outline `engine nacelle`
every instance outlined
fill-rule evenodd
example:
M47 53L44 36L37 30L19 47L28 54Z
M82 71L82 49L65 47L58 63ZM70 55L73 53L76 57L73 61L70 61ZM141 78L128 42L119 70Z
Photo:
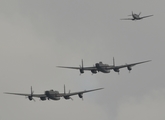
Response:
M64 96L65 99L70 99L70 96Z
M83 98L83 94L78 94L79 98Z
M46 97L40 97L40 100L44 101L45 99L46 101Z
M130 72L132 70L131 66L128 66L127 68Z
M84 70L82 69L80 69L80 73L84 73Z
M97 70L91 70L92 73L95 74L97 73Z
M120 72L121 71L117 68L113 70L116 72Z
M31 101L33 99L32 96L28 96L29 100Z

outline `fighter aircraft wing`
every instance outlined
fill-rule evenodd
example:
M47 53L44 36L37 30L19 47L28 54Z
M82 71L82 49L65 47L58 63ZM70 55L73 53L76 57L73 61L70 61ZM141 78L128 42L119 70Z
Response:
M5 92L5 94L10 94L14 95L27 96L38 97L38 98L42 97L46 97L46 95L44 94L30 94L18 93L11 93Z
M68 93L62 94L61 97L67 97L75 95L82 95L84 93L95 91L100 90L105 88L97 88L99 89L86 90L78 92Z
M145 62L150 62L152 60L148 60L148 61L139 62L130 64L122 65L118 66L110 67L110 69L118 69L126 67L130 67L134 66L138 64L147 63Z
M143 19L144 18L153 16L154 15L150 15L141 17L139 18Z
M132 18L122 18L124 19L119 19L122 20L135 20Z
M80 65L80 67L70 67L62 66L58 66L56 67L63 68L73 69L77 69L81 70L79 69L88 70L96 70L98 69L94 66L95 67L83 67L83 69Z

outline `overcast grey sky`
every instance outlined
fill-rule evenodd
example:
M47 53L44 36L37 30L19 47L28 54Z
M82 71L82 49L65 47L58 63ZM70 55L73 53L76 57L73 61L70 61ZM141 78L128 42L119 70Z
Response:
M165 18L164 11L165 13L164 0L154 1L156 0L118 0L116 1L110 0L27 0L1 0L0 3L0 64L1 67L0 72L0 100L0 120L21 120L38 119L43 120L47 119L74 120L152 120L161 120L165 118L165 85L164 74L165 58L164 53L165 49L164 34L165 28L164 24ZM5 95L3 92L13 92L30 93L31 84L35 93L42 93L46 90L54 89L63 92L63 86L65 84L67 89L73 92L101 87L106 89L90 93L84 94L84 102L76 96L73 97L74 101L61 99L60 101L41 101L36 98L36 102L32 102L20 96ZM121 64L139 62L145 60L152 60L152 62L135 66L130 74L127 69L121 69L120 76L112 70L110 74L99 73L91 76L91 72L86 72L80 76L79 71L57 68L58 65L73 66L79 66L82 58L84 61L84 66L92 66L97 62L102 61L103 63L112 64L113 57L115 57L116 66ZM142 12L141 16L153 14L155 16L139 21L121 21L120 19L128 16L133 11L136 13Z

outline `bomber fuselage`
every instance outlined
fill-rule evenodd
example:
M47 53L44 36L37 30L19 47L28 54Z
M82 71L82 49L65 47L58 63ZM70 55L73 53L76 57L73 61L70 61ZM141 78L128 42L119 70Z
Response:
M95 64L95 65L98 71L105 73L110 73L110 70L107 68L110 67L108 64L104 64L101 62L98 63Z
M51 91L45 91L45 95L49 98L48 99L56 100L60 100L59 92L57 91L49 90Z

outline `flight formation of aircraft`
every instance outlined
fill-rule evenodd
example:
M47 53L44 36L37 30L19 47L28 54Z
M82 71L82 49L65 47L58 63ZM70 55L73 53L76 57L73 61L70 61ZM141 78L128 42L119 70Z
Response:
M43 101L48 100L60 100L61 96L62 97L67 100L68 99L69 99L73 100L71 96L76 95L83 99L83 94L85 93L100 90L105 88L100 88L89 90L82 91L78 92L72 92L71 94L70 89L68 93L66 93L65 88L65 84L64 87L64 93L59 93L59 91L49 90L45 91L43 94L34 94L34 93L31 86L31 93L29 94L19 93L15 93L5 92L5 94L7 94L18 95L27 97L30 100L36 101L35 100L33 97L41 98L39 99ZM133 66L144 63L152 61L150 60L134 63L128 64L116 66L114 58L113 59L113 65L104 64L101 62L95 64L94 66L90 67L84 67L83 63L83 59L81 62L82 62L80 66L81 67L72 67L62 66L58 66L56 67L63 68L76 69L80 71L80 74L84 73L84 71L90 71L93 73L91 74L96 74L98 72L106 73L110 73L111 70L113 70L119 74L121 68L126 68L130 71L129 72L131 71ZM125 18L120 20L141 20L141 19L153 16L154 15L150 15L141 17L140 16L141 13L137 14L132 13L132 15L128 15L133 17L131 18Z
M132 15L128 15L133 17L131 18L124 18L120 20L141 20L141 19L153 16L154 15L151 15L140 17L141 12L138 14L134 14L132 11Z
M83 101L83 93L84 93L100 90L104 88L99 88L90 90L86 90L77 92L72 92L71 94L70 89L68 93L66 93L65 88L65 84L64 87L64 93L59 93L59 91L50 90L46 91L42 94L32 94L34 93L32 89L32 86L31 88L31 92L30 94L18 93L11 93L5 92L5 94L7 94L18 95L27 97L31 102L31 100L35 101L35 99L33 97L41 98L39 99L43 101L47 100L51 100L49 99L54 100L60 100L61 96L62 97L67 100L69 99L73 100L71 97L71 96L76 95L78 95L80 99L81 97Z
M91 74L96 74L98 72L106 73L110 73L110 70L115 70L113 71L118 72L119 75L119 73L121 68L125 68L126 67L129 71L129 73L132 69L132 67L138 64L147 63L145 62L150 62L151 60L140 62L129 64L121 65L117 66L115 65L115 61L113 57L113 65L104 64L101 62L95 64L95 66L91 67L84 67L83 64L83 59L82 61L82 65L79 66L81 67L70 67L62 66L58 66L56 67L62 68L77 69L80 71L80 74L84 73L85 69L86 71L90 71L93 73Z

